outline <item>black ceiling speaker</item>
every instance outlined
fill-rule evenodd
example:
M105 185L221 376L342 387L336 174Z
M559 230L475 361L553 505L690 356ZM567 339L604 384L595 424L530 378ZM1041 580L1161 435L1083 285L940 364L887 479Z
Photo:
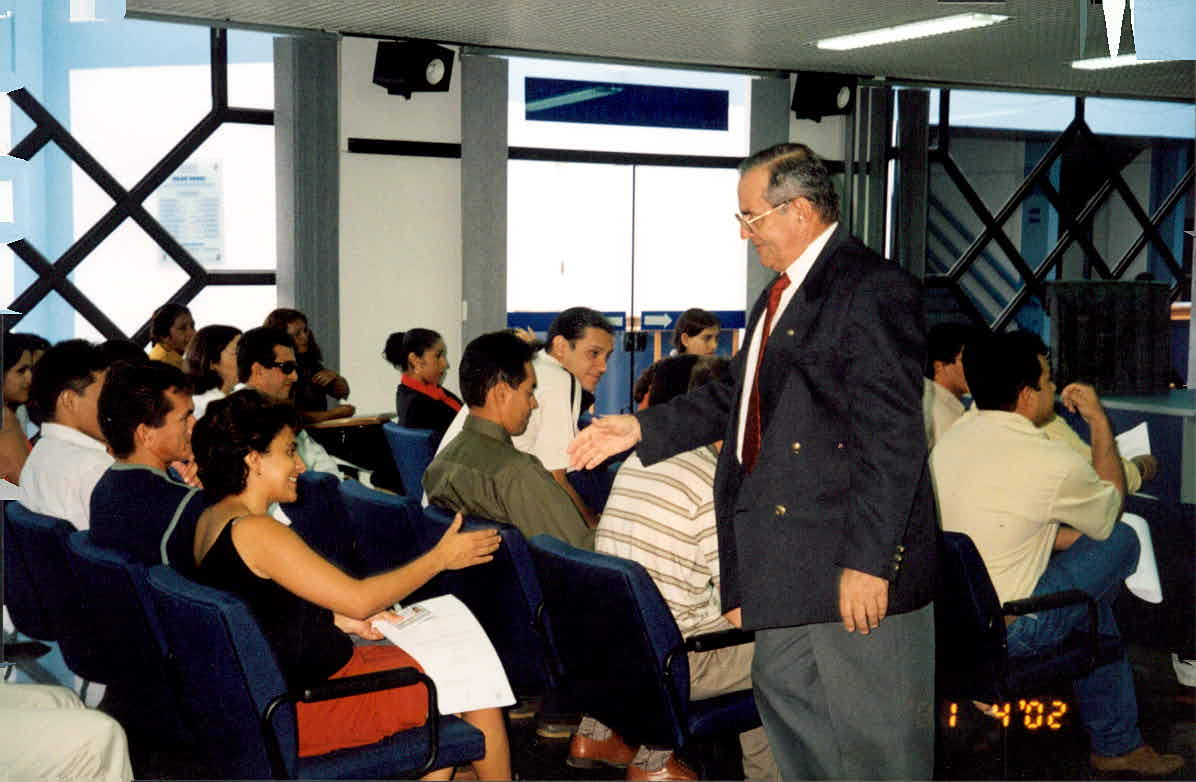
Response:
M401 95L410 100L412 92L443 92L448 90L452 72L454 53L451 49L429 42L417 41L398 42L384 41L378 45L372 82L387 89L388 93Z
M791 106L796 118L820 121L823 116L849 114L854 108L857 77L852 75L807 71L796 72L795 86Z

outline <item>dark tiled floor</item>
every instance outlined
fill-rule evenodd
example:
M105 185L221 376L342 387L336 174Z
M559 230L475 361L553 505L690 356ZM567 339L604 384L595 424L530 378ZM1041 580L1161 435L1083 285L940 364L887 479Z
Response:
M936 767L936 778L970 780L1007 779L1107 779L1089 769L1087 741L1068 691L1059 694L1041 693L1037 699L1045 707L1039 724L1035 703L1028 703L1024 712L1011 705L1010 726L1003 731L998 722L977 712L970 704L959 707L955 727L948 726L948 705L940 703L940 718L943 729ZM1185 758L1185 767L1172 779L1196 779L1196 689L1184 687L1177 683L1168 654L1132 646L1129 651L1136 677L1141 727L1145 740L1161 752L1178 753ZM623 772L611 769L579 770L566 766L568 740L545 740L536 735L533 720L511 723L515 773L522 779L602 780L623 778ZM734 768L735 759L727 757L735 748L734 741L700 747L692 761L723 769ZM1057 699L1068 706L1057 731L1050 729L1047 720ZM729 776L724 774L705 777L717 779Z
M958 707L955 727L948 726L949 709L940 703L942 731L936 771L936 778L976 780L997 779L1101 779L1089 769L1087 741L1068 693L1040 693L1038 700L1044 704L1043 723L1032 729L1025 724L1026 714L1013 705L1009 727L1003 732L996 721L982 715L969 705ZM1179 685L1172 670L1169 655L1133 645L1128 649L1135 673L1142 731L1146 741L1162 752L1179 753L1185 758L1185 766L1173 779L1196 779L1196 689ZM534 719L511 722L514 771L518 778L528 780L622 780L624 771L605 768L589 770L572 769L565 762L569 740L547 740L536 736ZM738 766L734 738L697 746L687 760L706 771L704 779L733 779ZM195 778L195 770L171 761L159 748L134 748L135 768L139 778ZM1069 708L1058 730L1050 730L1046 723L1053 700L1065 700ZM1028 703L1031 723L1036 723L1033 705Z

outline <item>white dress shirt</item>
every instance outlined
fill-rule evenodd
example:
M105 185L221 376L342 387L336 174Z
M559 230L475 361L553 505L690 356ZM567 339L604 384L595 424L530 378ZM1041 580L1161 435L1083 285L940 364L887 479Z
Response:
M776 312L769 326L770 335L798 289L832 235L838 224L834 222L825 231L812 241L801 254L782 274L787 275L790 280L789 286L782 292ZM736 455L742 464L742 450L747 413L747 409L751 394L750 385L753 381L759 356L762 333L760 326L764 319L763 314L753 331L749 342L743 390L739 406L737 444Z
M46 421L41 428L41 436L30 453L23 467L20 478L20 486L24 496L23 504L32 511L65 519L81 531L89 528L91 493L102 474L113 464L114 458L108 453L106 444L74 428Z

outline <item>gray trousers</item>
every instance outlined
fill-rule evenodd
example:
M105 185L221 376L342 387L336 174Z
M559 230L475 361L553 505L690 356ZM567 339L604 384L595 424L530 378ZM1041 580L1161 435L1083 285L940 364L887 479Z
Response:
M814 779L931 779L934 762L934 638L933 607L929 606L910 613L888 616L867 636L846 632L840 622L758 630L752 673L756 702L783 780Z

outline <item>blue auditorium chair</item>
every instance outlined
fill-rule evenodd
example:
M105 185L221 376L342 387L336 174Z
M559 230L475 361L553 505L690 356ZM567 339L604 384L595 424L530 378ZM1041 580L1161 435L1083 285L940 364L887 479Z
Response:
M483 734L454 716L431 719L428 725L400 732L373 744L300 759L297 752L296 702L314 702L395 687L425 683L429 696L428 714L438 715L435 686L427 676L409 667L332 680L306 690L288 692L273 654L247 605L232 594L197 584L163 565L150 568L147 580L169 653L169 667L175 678L183 712L211 774L217 778L372 779L423 775L429 770L467 763L485 754Z
M340 483L339 494L356 542L357 554L365 575L392 569L408 562L428 551L440 539L429 540L415 527L414 520L422 518L418 504L402 496L370 488L356 481L349 480ZM445 589L439 585L443 579L439 575L404 603L446 593Z
M449 590L467 605L485 629L503 664L509 681L516 693L542 695L558 685L557 658L549 645L549 629L541 625L544 599L526 539L516 526L467 515L462 529L497 528L502 540L491 562L452 572L448 580ZM424 509L424 522L431 531L430 538L439 539L454 517L454 513L438 507L430 506Z
M6 546L12 544L23 562L30 589L40 607L45 624L39 630L50 635L45 640L57 641L67 667L85 681L81 696L86 697L86 681L105 682L112 671L105 670L103 657L97 653L90 641L95 631L91 615L86 609L82 592L67 547L68 537L76 531L73 525L62 519L33 512L14 500L6 505Z
M1098 635L1096 606L1092 598L1077 589L1000 604L983 561L970 537L962 533L942 532L940 552L940 583L935 603L937 676L940 697L956 701L1005 702L1055 681L1080 677L1102 664L1118 658L1122 652L1120 639ZM1007 655L1005 615L1017 616L1078 604L1088 605L1089 624L1085 631L1078 631L1063 642L1054 655L1031 658L1012 658Z
M162 634L149 596L146 565L134 561L128 554L94 544L86 531L71 533L67 541L68 556L77 576L84 608L92 617L90 646L107 687L103 703L105 711L119 720L129 736L134 753L152 744L184 765L190 761L190 738L182 723L177 698L166 668Z
M292 528L312 548L325 558L354 575L362 575L363 564L360 558L360 551L351 522L346 513L339 490L341 481L336 475L312 471L299 475L297 502L283 504L282 509L290 520Z
M970 537L963 533L941 532L939 562L939 586L934 604L936 633L936 686L938 699L964 705L974 700L986 704L1004 704L1050 691L1092 671L1096 667L1118 658L1122 653L1121 639L1098 635L1096 602L1080 590L1069 590L1000 604L982 559ZM1086 629L1072 634L1051 654L1029 658L1008 656L1005 615L1017 616L1079 604L1087 605L1089 621ZM1012 765L1008 724L1000 724L1002 779L1009 779ZM936 776L954 777L953 768L941 768Z
M422 480L424 473L434 457L443 433L432 430L414 429L400 426L391 422L383 423L383 431L395 461L406 495L418 501L423 495Z
M562 686L579 709L601 721L630 743L680 749L693 740L721 734L734 735L761 725L751 691L734 692L708 699L690 701L689 651L707 651L753 640L751 634L736 630L703 635L684 640L658 588L641 564L626 559L577 549L552 536L538 535L531 539L530 548L543 592L554 644L562 665Z
M33 578L26 565L5 513L2 520L4 527L3 541L4 571L4 602L16 630L34 641L14 641L5 635L3 660L16 663L31 661L49 652L51 647L41 641L56 641L56 634L51 617L46 612L34 586Z

